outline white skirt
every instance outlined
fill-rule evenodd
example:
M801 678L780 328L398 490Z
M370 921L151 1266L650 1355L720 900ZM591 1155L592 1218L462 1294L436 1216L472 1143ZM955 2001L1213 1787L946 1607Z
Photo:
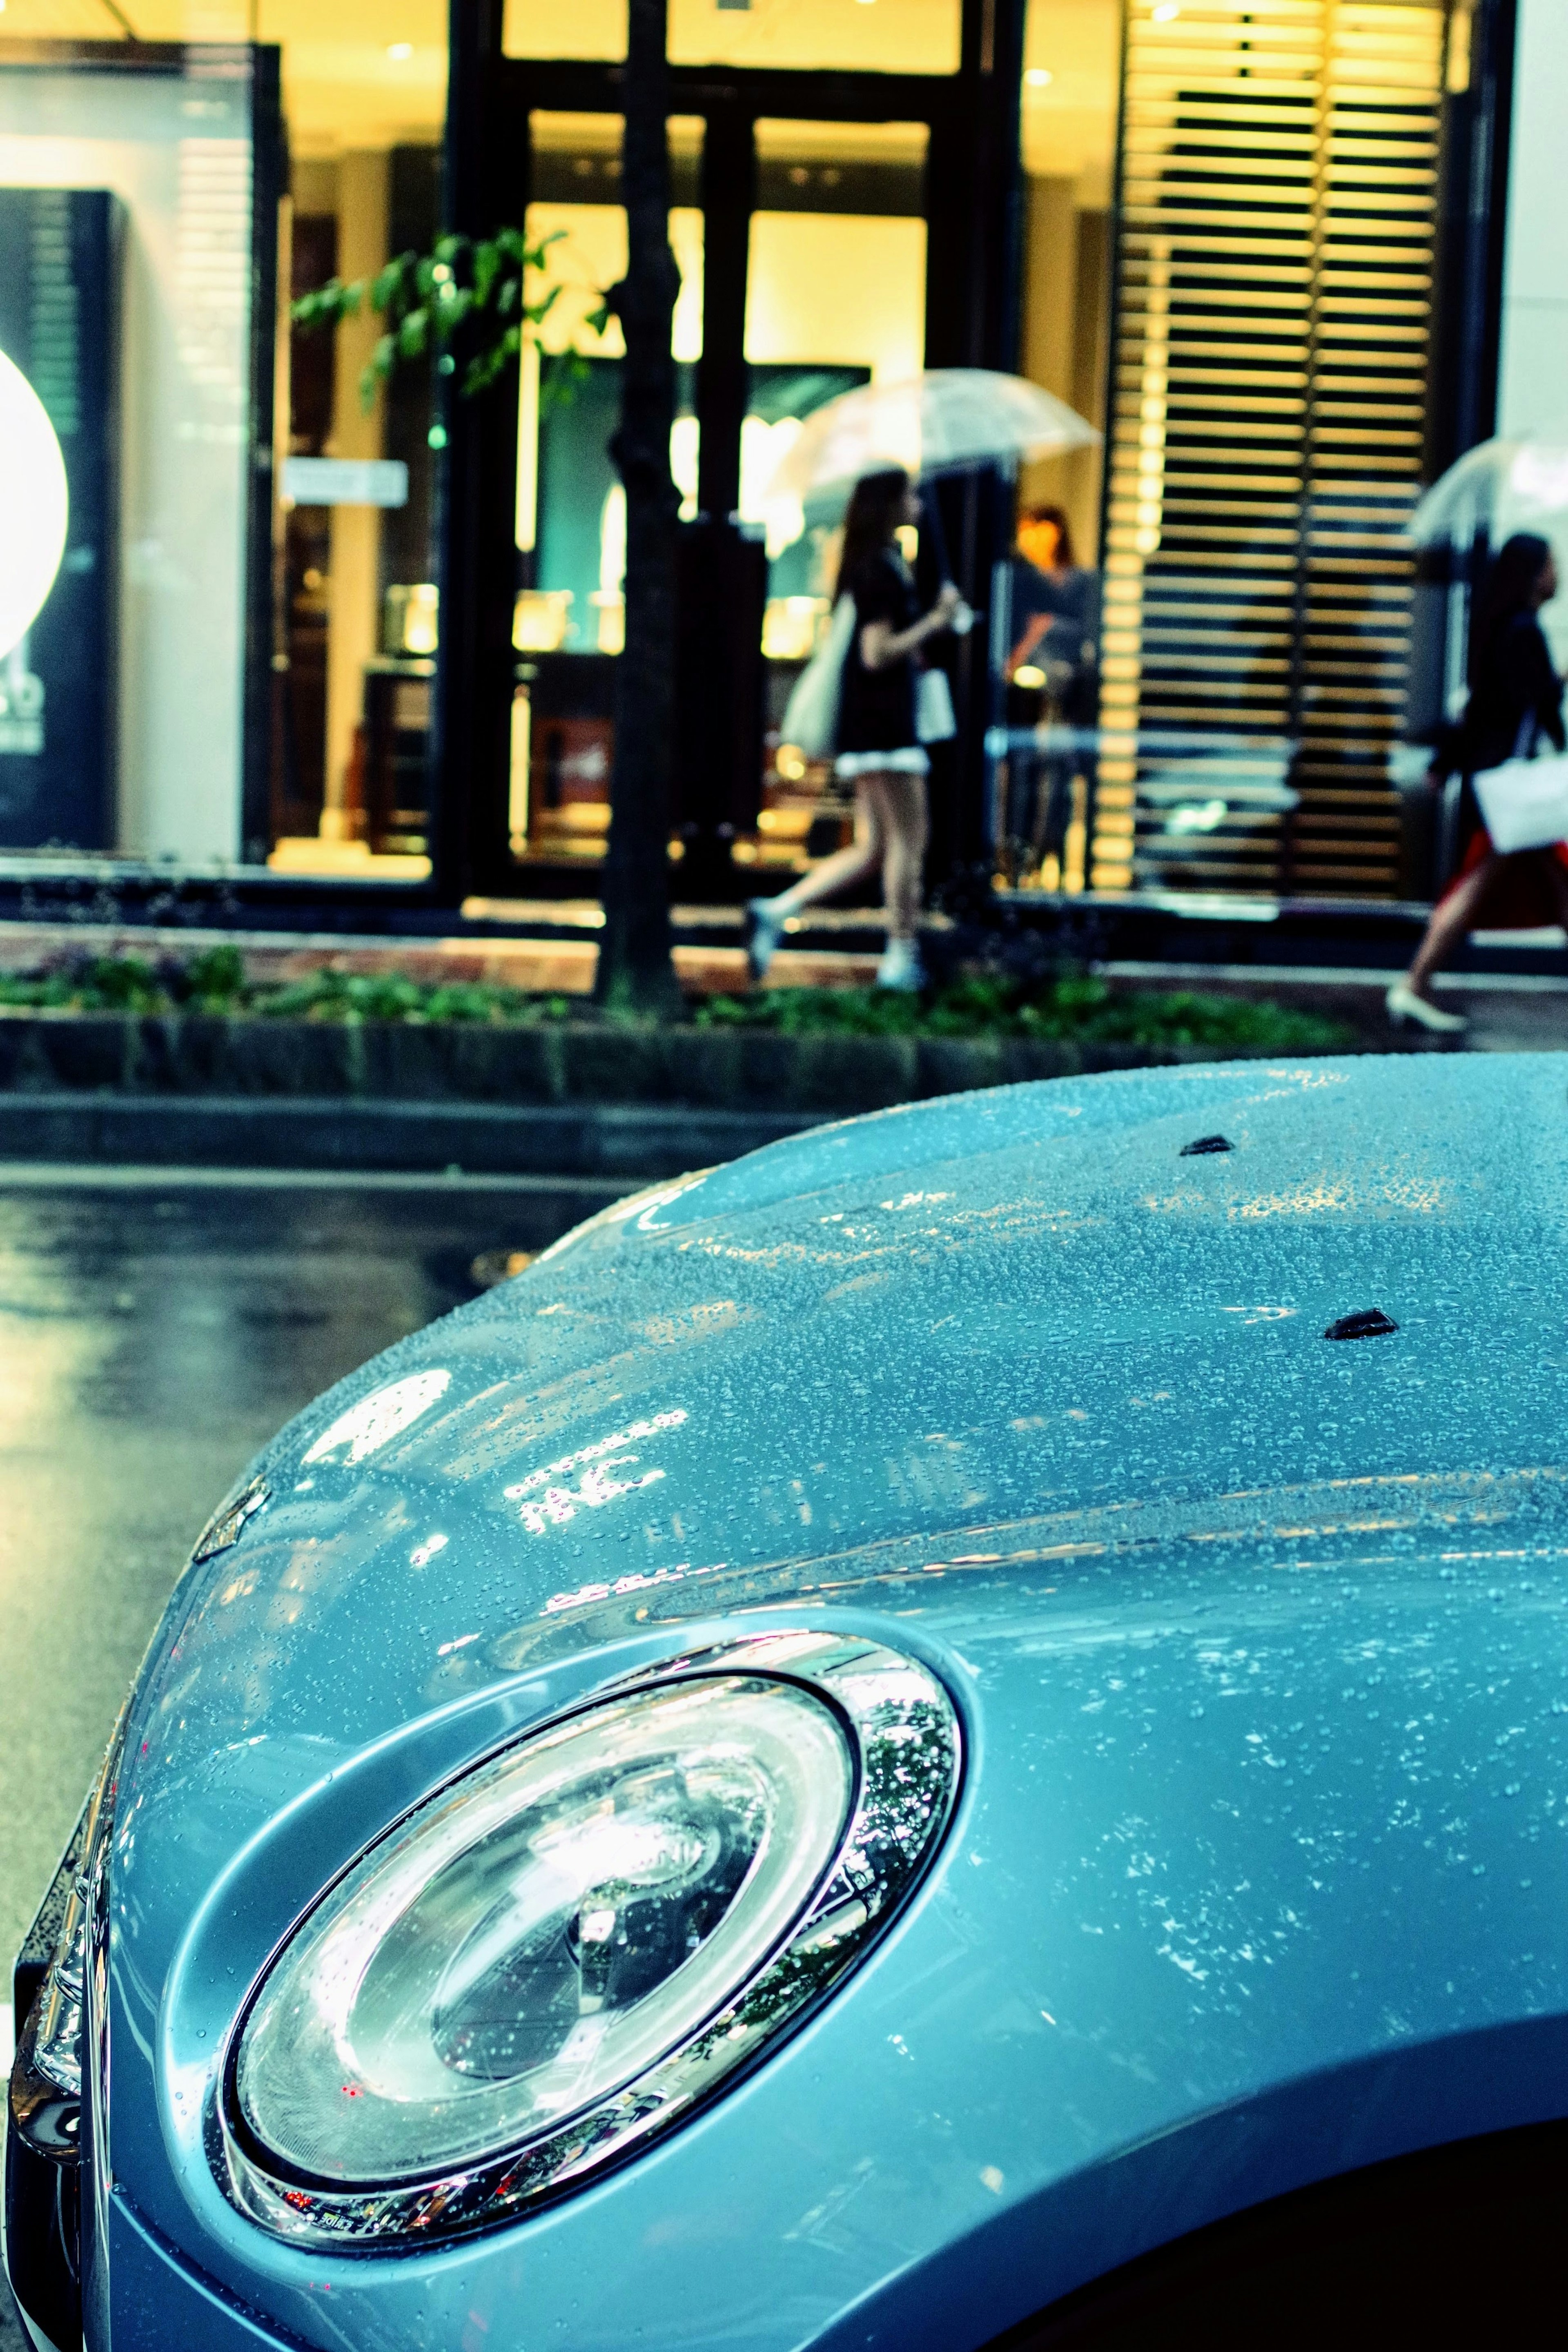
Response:
M930 762L926 751L918 745L894 749L862 751L840 754L834 761L834 773L841 780L851 781L869 773L885 772L926 775L929 772Z

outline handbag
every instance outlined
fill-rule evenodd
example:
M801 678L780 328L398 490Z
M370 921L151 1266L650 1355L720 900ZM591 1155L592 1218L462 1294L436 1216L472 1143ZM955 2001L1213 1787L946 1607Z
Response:
M1494 849L1502 855L1547 846L1568 839L1568 754L1532 759L1515 757L1496 767L1477 772L1472 779L1477 800Z
M956 735L956 722L949 681L946 673L938 667L921 670L916 681L915 726L917 740L923 744L949 740Z
M798 677L789 698L781 724L781 740L797 748L809 761L831 758L837 745L843 673L854 630L856 609L853 598L846 593L838 599L823 638Z

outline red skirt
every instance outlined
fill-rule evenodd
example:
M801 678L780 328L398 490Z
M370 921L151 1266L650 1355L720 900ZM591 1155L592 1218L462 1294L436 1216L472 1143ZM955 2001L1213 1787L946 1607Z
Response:
M1542 928L1557 925L1562 918L1537 860L1549 856L1568 872L1568 843L1559 842L1543 850L1511 855L1475 913L1476 927L1500 929ZM1469 839L1465 854L1439 904L1444 903L1456 887L1492 853L1492 845L1484 826L1478 825Z

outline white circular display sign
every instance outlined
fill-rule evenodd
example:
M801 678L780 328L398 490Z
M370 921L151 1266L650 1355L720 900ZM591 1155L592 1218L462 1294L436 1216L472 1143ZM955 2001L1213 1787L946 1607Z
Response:
M68 516L68 491L62 451L51 422L33 386L5 353L0 352L0 659L6 656L30 626L52 589L65 548Z

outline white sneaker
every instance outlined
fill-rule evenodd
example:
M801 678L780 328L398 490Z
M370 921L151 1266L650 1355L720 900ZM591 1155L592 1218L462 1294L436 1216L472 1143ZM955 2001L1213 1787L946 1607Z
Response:
M1443 1011L1403 982L1397 982L1387 990L1385 1005L1392 1024L1397 1029L1410 1023L1434 1033L1462 1034L1469 1025L1465 1016Z
M745 941L752 980L759 982L765 976L779 943L784 919L776 910L774 901L756 898L745 907Z
M883 989L903 992L918 992L926 983L916 941L911 939L890 939L878 966L875 984Z

